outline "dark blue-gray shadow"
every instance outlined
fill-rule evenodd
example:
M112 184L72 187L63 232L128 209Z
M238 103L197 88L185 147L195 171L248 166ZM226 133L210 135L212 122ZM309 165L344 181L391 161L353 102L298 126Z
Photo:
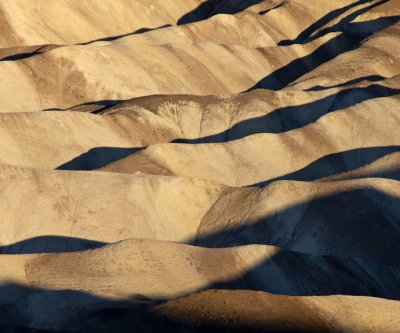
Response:
M265 115L245 120L234 125L230 128L223 132L208 136L196 139L180 139L174 141L177 143L185 143L189 144L202 143L220 143L240 139L250 135L261 133L281 133L301 128L316 121L326 114L344 109L369 100L382 97L388 97L400 94L400 90L374 84L369 86L360 88L352 88L340 91L316 101L302 105L290 106L277 109Z
M388 78L378 75L370 75L368 76L356 78L333 86L322 86L318 85L307 89L304 91L322 91L330 89L347 87L348 86L357 84L361 82L376 82L381 81L386 79Z
M235 14L241 12L247 8L264 1L262 0L232 1L209 0L204 2L196 8L190 12L184 15L178 20L177 24L180 25L192 23L210 18L211 17L218 14Z
M329 61L343 53L350 51L358 47L362 41L377 32L399 22L400 16L393 16L380 18L366 22L350 23L341 29L341 34L331 39L322 45L309 55L296 59L262 79L247 91L259 88L274 90L279 90L284 88L315 68Z
M383 146L381 147L376 147L360 148L333 154L325 156L313 162L302 169L289 174L264 181L253 185L264 187L276 181L283 180L308 181L312 181L339 174L351 171L356 170L390 154L400 152L400 146ZM400 181L400 161L397 169L374 171L368 174L368 177L374 177L398 180Z
M28 239L5 246L0 246L0 254L22 254L45 253L50 253L71 252L80 251L99 248L108 244L108 243L85 239L62 236L39 236L29 239Z
M80 170L80 171L97 169L105 166L117 160L121 159L137 152L145 148L142 147L134 148L101 147L98 147L92 149L87 152L56 168L56 170Z
M354 189L348 189L332 194L306 200L300 203L254 220L233 220L228 223L218 216L218 212L211 212L214 223L220 223L224 226L223 230L215 232L209 235L199 235L194 239L187 241L192 245L214 248L220 248L253 244L272 245L288 250L308 255L327 256L333 256L344 260L357 259L384 265L400 267L400 258L397 254L400 250L400 198L365 185ZM395 293L400 297L400 288ZM230 208L228 201L225 209Z

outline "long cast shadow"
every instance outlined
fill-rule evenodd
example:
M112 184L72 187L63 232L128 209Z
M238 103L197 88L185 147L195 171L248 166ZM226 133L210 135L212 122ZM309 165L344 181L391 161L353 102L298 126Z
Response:
M330 89L346 87L348 86L357 84L364 81L371 82L376 82L384 80L388 78L378 75L368 75L370 76L366 76L353 79L343 83L332 86L322 86L318 85L307 89L304 91L322 91Z
M381 158L396 152L400 152L400 146L384 146L382 147L376 147L360 148L328 155L321 158L313 162L304 168L286 175L267 180L253 185L264 187L276 181L283 180L306 181L312 181L339 174L359 169ZM399 165L399 169L375 171L367 176L371 177L386 178L400 181L400 162Z
M381 97L388 97L400 94L400 90L374 84L367 87L359 88L352 88L335 93L317 101L301 105L280 108L265 115L240 122L223 132L198 139L179 139L174 142L179 143L186 143L190 144L201 143L220 143L240 139L253 134L264 133L281 133L300 128L316 121L323 116L329 113L348 108L362 102Z
M262 79L247 91L259 88L274 90L279 90L284 88L298 79L310 71L343 53L349 51L358 47L363 40L377 32L390 26L400 21L400 16L393 16L380 18L366 22L352 23L351 28L339 29L342 33L322 45L309 55L296 59Z
M313 33L317 31L346 12L355 7L360 6L367 3L373 2L373 0L360 0L352 3L346 6L334 10L325 15L316 22L311 25L297 36L294 40L283 40L278 44L283 46L304 43L311 37ZM346 22L346 23L370 9L380 5L388 1L389 0L384 0L362 9L350 15L345 18L345 21L341 20L339 24L341 25Z
M12 54L4 57L0 59L0 61L15 61L27 59L44 53L59 47L65 46L67 45L41 45L31 51L27 52L15 52ZM88 45L93 43L102 41L107 42L113 41L121 38L133 35L139 34L164 28L172 26L170 24L166 24L156 28L142 28L130 33L113 36L111 36L76 44L77 45ZM33 47L27 47L25 48L31 50Z
M280 315L270 315L268 320L263 323L259 323L250 317L237 318L235 322L227 321L223 314L214 313L213 315L202 313L196 303L187 302L185 298L179 301L183 311L188 313L189 307L194 306L193 317L184 318L179 308L175 308L163 302L139 303L107 299L76 290L63 290L57 291L39 290L14 283L0 285L0 292L8 292L12 289L19 290L28 296L16 303L0 305L0 332L27 332L31 333L58 332L95 332L110 333L119 332L123 333L142 332L157 333L162 332L173 333L177 332L196 333L208 332L213 333L238 332L291 333L325 333L328 326L313 310L305 306L296 309L297 313L303 313L308 317L312 315L313 319L310 323L306 320L289 322L283 321ZM52 329L38 329L33 327L52 327ZM283 312L285 317L292 318L291 314ZM251 309L243 308L244 313L249 313ZM279 301L288 301L278 296ZM270 305L265 309L274 307ZM220 307L224 301L223 298Z
M318 296L341 295L377 297L400 301L400 290L399 286L400 276L400 266L376 264L362 260L349 259L345 260L329 256L318 257L284 250L280 252L262 262L238 279L226 282L216 283L210 286L211 289L229 289L233 290L240 289L269 292L275 294L294 296Z
M203 234L200 226L198 237L187 242L193 245L214 248L220 248L253 244L274 245L289 251L295 251L301 255L332 256L345 260L359 260L388 266L393 265L400 268L400 259L397 254L400 250L400 198L376 189L366 185L356 189L350 189L324 196L311 199L276 212L256 218L238 219L226 221L223 216L219 216L218 209L209 211L203 218L203 227L207 227L204 223L212 223L215 227L220 225L222 231L217 231L210 234ZM229 200L225 203L229 210ZM396 295L400 296L400 288Z
M297 252L282 250L247 271L239 278L206 286L205 289L241 289L263 291L294 296L327 295L338 294L382 297L400 300L400 264L397 254L400 250L398 240L400 228L400 198L366 187L358 190L352 190L318 199L285 210L269 218L235 230L226 229L213 235L212 244L196 244L216 247L216 242L225 246L252 244L270 244L288 241L287 248L293 249L297 243L309 250L314 247L316 253L310 254L301 253L301 248L296 248ZM0 306L1 319L0 325L12 320L19 325L28 325L27 317L19 318L17 308L23 309L25 304L35 304L42 307L40 313L43 319L44 312L53 315L62 310L62 316L54 316L72 325L94 325L98 328L106 322L115 324L114 320L123 318L126 326L126 315L133 316L129 322L133 325L144 323L137 318L144 318L147 326L154 321L135 306L131 306L125 302L121 304L76 291L47 291L32 289L13 284L4 284L0 290L1 297L11 297L21 295L22 300L15 305ZM341 251L327 256L322 255L324 246L332 254L333 250ZM176 325L167 321L161 321L165 326L176 329ZM147 300L143 296L134 294L132 300ZM198 243L206 241L207 238L197 239ZM24 297L32 298L24 301ZM81 311L75 310L81 306ZM343 253L348 254L348 259Z
M221 143L243 138L247 136L259 133L281 133L300 128L316 121L325 114L347 108L364 101L378 97L386 97L400 94L400 89L394 89L376 85L372 85L368 87L348 89L326 97L318 101L298 106L291 106L278 109L263 116L245 120L220 133L196 139L177 139L172 141L172 143L190 144L209 143ZM57 170L92 170L100 168L137 152L146 147L127 148L109 147L97 147L65 163L57 168ZM316 162L316 167L311 167L315 176L320 175L326 176L333 175L328 173L329 168L321 167L332 163L332 160L325 158L320 161ZM288 175L283 179L293 179L290 177L298 177L300 179L311 172L308 170L295 172L292 176ZM338 157L342 158L347 155L339 154L332 158L337 161ZM349 164L346 169L341 169L338 171L349 171ZM374 154L368 153L371 162ZM331 164L332 171L337 169ZM270 182L267 180L264 185ZM316 173L317 168L320 172ZM390 150L384 150L388 153Z
M97 42L108 42L116 40L125 37L133 35L145 33L151 31L162 29L167 27L171 27L171 24L167 24L154 28L141 28L133 32L128 33L114 36L105 37L94 40L92 40L87 42L76 44L79 45L86 45Z
M137 152L145 148L142 147L136 148L128 148L106 147L98 147L92 149L87 152L56 168L56 170L92 170L100 168L105 166L117 160L121 159Z
M355 23L350 23L354 20L359 16L366 13L370 10L386 3L390 0L382 0L364 8L358 10L339 21L339 22L331 27L323 29L319 31L314 35L306 38L300 41L294 42L296 44L302 44L314 41L315 40L330 33L337 32L341 32L357 36L357 34L363 35L363 30L368 30L368 26L364 25L365 22ZM283 40L279 45L286 45Z
M5 61L3 62L10 61L15 61L22 60L36 56L52 50L60 47L63 45L52 45L48 44L50 45L44 45L33 47L31 46L27 47L23 47L13 48L8 52L12 53L0 59L0 62ZM26 52L22 52L18 51L23 49L27 51Z
M16 301L0 305L0 325L27 327L61 327L68 330L87 332L133 332L168 332L226 332L227 327L221 317L216 314L211 318L199 322L188 320L183 321L173 316L173 312L157 312L157 303L138 303L106 299L76 290L41 290L14 283L7 283L0 286L1 297L16 298ZM313 257L283 250L254 267L239 278L230 281L211 284L203 289L238 289L264 291L276 294L297 296L349 295L383 297L396 300L400 298L398 283L400 272L399 266L376 265L367 262L352 260L341 260L331 257ZM263 332L287 332L288 323L283 323L271 331L267 326L257 326ZM248 332L253 326L250 319L237 326L238 332ZM193 315L201 316L201 308L194 307ZM290 332L317 332L312 329L297 331L295 327ZM231 331L237 331L230 324ZM185 304L190 307L190 303Z
M188 139L182 138L171 141L173 143L189 144L210 143L221 143L243 138L250 135L261 133L281 133L300 128L316 121L325 114L347 108L359 103L378 97L388 97L400 94L400 89L394 89L374 84L367 87L359 88L353 88L341 91L314 102L302 105L281 108L262 116L246 120L236 124L225 131L215 134L195 139ZM100 168L137 152L146 147L127 148L109 147L97 147L65 163L57 168L59 170L92 170ZM106 101L104 107L100 106L101 110L112 107L118 102L114 102ZM318 166L325 165L330 162L328 160L319 162ZM301 173L294 175L300 177ZM327 169L321 168L321 170L329 170Z
M85 239L62 236L39 236L8 245L0 247L0 254L23 254L48 253L73 252L99 248L108 244L108 243Z
M29 287L13 282L0 284L0 299L3 304L0 305L0 327L3 329L7 327L12 332L64 332L75 331L82 326L85 326L85 322L91 323L95 322L99 324L105 321L113 321L128 313L141 309L140 304L136 304L132 302L107 299L76 290L44 290L37 288ZM32 327L40 327L48 329L36 329ZM61 327L66 330L57 330L57 327ZM4 304L4 302L7 298L11 300ZM7 332L2 329L1 332ZM15 301L11 301L14 297Z
M87 112L94 113L92 114L97 114L110 108L124 101L122 100L101 100L97 101L84 103L70 107L65 109L57 108L48 108L41 111L47 112L52 111L67 111L71 110L75 111L84 110Z
M263 1L263 0L232 1L231 1L209 0L205 1L195 9L188 13L184 15L178 20L177 24L180 25L192 23L210 18L212 16L219 14L235 14L240 12L250 7Z

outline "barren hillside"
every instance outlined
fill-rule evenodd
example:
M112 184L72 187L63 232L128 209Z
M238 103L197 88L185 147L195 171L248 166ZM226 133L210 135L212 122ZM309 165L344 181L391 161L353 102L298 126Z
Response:
M400 327L400 0L162 0L1 0L0 11L0 267L0 332L27 332L303 332L397 333Z

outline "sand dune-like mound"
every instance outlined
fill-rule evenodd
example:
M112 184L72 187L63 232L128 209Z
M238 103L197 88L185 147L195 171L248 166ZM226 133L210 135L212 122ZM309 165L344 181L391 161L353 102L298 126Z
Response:
M184 322L195 331L196 325L199 331L205 328L212 330L231 329L280 332L342 332L346 331L357 332L394 332L398 330L399 322L397 318L398 303L379 299L360 297L333 296L329 297L300 297L294 298L258 292L242 291L213 290L172 301L157 307L153 311L173 320ZM381 313L382 317L370 315L377 311ZM248 311L242 311L243 307Z
M270 244L309 254L337 256L343 258L359 258L389 264L397 263L398 232L397 203L400 197L400 189L398 181L387 179L364 179L335 182L275 182L264 189L254 188L231 188L202 180L161 176L139 176L116 173L65 172L11 167L2 167L1 171L2 197L3 207L9 212L4 217L1 253L20 253L74 251L92 248L127 238L139 238L177 241L211 247L217 247L252 244ZM16 198L31 197L22 210Z
M398 181L379 179L360 179L358 180L318 183L285 181L275 182L264 189L252 188L239 189L226 192L212 207L203 218L197 233L196 244L209 247L218 247L251 244L269 244L304 253L320 255L331 255L343 258L357 258L389 264L398 263L397 253L398 225L398 204L400 187Z
M32 113L9 113L0 115L1 138L2 164L17 165L50 169L70 169L91 170L105 165L128 155L152 143L169 142L181 137L180 128L173 123L144 111L138 117L116 116L99 116L90 114L74 112L69 113L55 112ZM152 132L147 130L148 126L153 128ZM31 144L34 139L36 144Z
M260 292L247 291L212 290L181 298L158 305L129 305L102 299L91 298L87 295L63 293L61 305L56 293L46 292L31 296L28 301L19 303L15 309L19 311L19 316L14 317L16 322L55 329L66 326L83 332L100 329L104 332L111 332L117 330L121 332L128 332L134 329L156 332L160 331L173 332L179 330L187 332L221 332L225 331L246 332L250 331L265 332L299 332L303 333L338 332L396 332L399 326L397 302L375 298L346 296L312 297L289 297ZM73 310L72 301L76 300L86 304L79 314ZM39 299L47 305L42 312L36 311L34 306ZM109 320L105 322L104 315L112 307L119 309L115 314L109 313ZM11 310L2 308L3 312L10 314ZM378 311L382 316L373 316Z
M273 68L268 59L259 49L250 49L240 45L227 46L210 43L193 44L183 43L159 45L151 45L131 43L125 42L102 45L70 46L60 47L33 57L15 61L4 61L0 63L0 74L19 81L20 86L24 88L18 96L12 93L13 85L4 86L0 91L3 112L23 112L27 110L37 111L53 108L63 109L92 101L122 100L145 95L186 93L203 95L214 94L237 93L251 88ZM310 53L317 47L311 44L304 50L300 49L281 65L291 61L293 57ZM59 80L69 81L68 87L56 85ZM226 65L227 60L235 65L235 71ZM147 54L157 54L157 57L148 57ZM249 67L249 58L252 62Z
M367 102L375 98L396 95L400 86L399 76L377 82L359 83L350 88L340 87L333 90L309 92L299 91L280 91L276 92L260 90L229 96L198 96L188 95L154 96L138 98L112 105L86 105L63 112L0 113L0 131L1 163L6 164L45 168L57 168L73 170L90 170L105 166L152 144L167 142L196 143L216 143L240 139L252 134L286 132L306 125L319 119L326 114L348 107L352 107L361 102ZM122 161L107 168L117 171L121 168L128 172L130 163ZM33 136L35 139L36 145L30 145ZM309 112L309 108L315 108L317 112ZM87 109L100 114L89 114ZM291 121L282 121L289 116ZM13 149L17 144L19 149Z
M399 276L399 266L378 264L358 259L342 259L334 257L315 256L302 254L264 245L253 245L222 249L198 248L180 244L143 239L126 241L95 250L73 253L47 254L3 255L1 259L5 268L1 275L1 282L6 283L13 280L19 284L19 293L11 292L15 285L5 285L1 300L3 304L22 299L33 290L74 290L91 294L100 297L125 300L158 300L174 298L200 290L213 287L235 289L240 288L262 290L279 294L296 295L312 295L345 294L375 296L399 299L400 295L397 289L397 283ZM303 267L302 274L298 274L298 267Z
M174 241L183 241L195 238L197 230L203 216L224 191L225 187L201 180L167 177L144 177L119 174L87 173L78 173L18 168L14 167L2 167L0 174L2 206L7 213L3 214L2 223L1 252L6 253L56 252L86 249L128 238L150 238ZM30 199L22 208L19 199L23 197Z
M134 33L138 33L168 25L176 24L179 19L189 11L194 9L204 1L198 0L191 0L183 2L173 1L167 5L161 2L157 3L145 0L136 1L118 0L108 0L98 3L92 0L82 2L75 0L66 0L50 2L43 0L34 1L12 0L4 0L0 5L0 11L2 19L2 36L0 46L4 48L45 44L76 44L101 39L106 39ZM63 13L61 18L59 13Z
M261 37L255 36L256 40L269 39L265 47L258 47L259 41L252 45L234 45L229 37L226 41L224 29L218 27L227 20L224 16L212 18L206 31L214 36L215 40L199 41L179 41L179 37L173 42L154 45L137 41L135 36L111 42L85 45L69 45L14 61L1 61L0 66L0 75L18 82L19 87L23 87L18 94L13 93L15 87L11 84L1 87L0 93L1 107L5 112L37 111L52 108L66 108L93 101L118 100L161 93L166 94L187 93L203 95L214 94L237 93L256 87L275 89L281 88L305 74L310 70L344 52L352 49L355 44L387 27L396 23L398 19L396 7L374 13L378 21L370 24L375 29L354 29L349 32L346 25L349 18L345 18L334 27L329 28L317 37L300 45L296 44L268 46L273 41L272 37L268 38L269 25L259 24L259 28L266 31ZM360 20L362 25L368 23L367 11L383 5L381 1L360 8L358 12L350 14L351 18ZM379 44L378 40L392 40L387 45L395 50L398 39L396 29L376 37L374 43ZM270 11L276 15L294 16L297 8L282 6ZM253 38L252 29L247 29L244 23L243 31L248 31L249 38ZM178 34L187 27L183 26L174 30L173 34ZM400 73L391 65L392 76ZM396 61L396 52L391 52L392 62ZM60 81L67 81L69 86L59 85ZM246 39L246 32L240 38ZM194 24L204 25L203 21ZM154 57L148 57L147 54L154 54Z
M277 332L394 333L400 331L400 244L400 0L191 0L187 1L125 0L84 1L4 0L0 2L0 267L0 332Z
M356 105L345 110L339 110L325 115L316 121L295 130L279 133L267 133L248 136L232 142L217 144L163 144L155 145L108 166L102 170L113 171L152 173L157 168L172 175L195 177L207 179L233 186L241 186L261 183L277 179L285 179L285 176L306 168L317 161L329 155L343 153L357 149L363 149L367 151L374 147L381 147L398 146L400 142L397 133L397 108L399 101L398 96L372 99ZM336 168L330 162L328 168ZM295 154L301 148L302 154ZM223 160L224 168L219 167ZM218 155L218 159L209 158Z
M377 177L395 179L400 179L400 157L398 152L394 152L379 158L371 163L363 167L361 167L352 171L346 172L333 176L329 176L322 180L343 180L363 178L373 177Z

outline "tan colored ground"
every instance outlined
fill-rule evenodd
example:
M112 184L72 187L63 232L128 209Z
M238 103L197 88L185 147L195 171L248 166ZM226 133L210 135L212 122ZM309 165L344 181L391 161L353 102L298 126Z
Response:
M227 329L234 329L240 327L243 331L247 329L254 330L263 330L267 328L272 331L322 332L396 332L399 322L395 315L400 311L398 302L390 302L379 299L360 297L333 296L327 297L290 297L258 292L244 291L240 290L234 291L226 291L212 290L172 301L157 307L152 311L162 314L168 318L176 319L191 323L205 323ZM374 316L378 311L381 316Z
M396 0L239 0L141 1L5 0L0 2L0 269L0 331L37 330L84 332L308 332L391 333L400 332L400 129L400 2Z

